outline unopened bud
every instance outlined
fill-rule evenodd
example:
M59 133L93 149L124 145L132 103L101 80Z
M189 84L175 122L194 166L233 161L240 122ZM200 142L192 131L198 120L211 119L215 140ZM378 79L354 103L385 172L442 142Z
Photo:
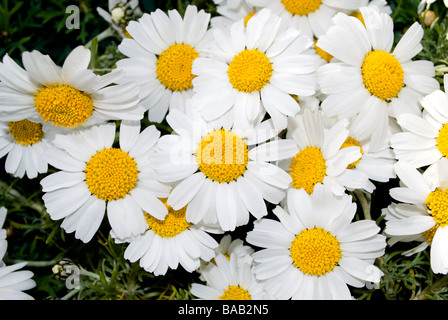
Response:
M435 21L437 17L434 11L430 10L426 10L428 11L423 11L420 15L420 20L422 24L423 22L426 27L427 27L431 26L434 21Z
M65 258L61 260L58 263L52 267L52 271L56 279L64 281L73 273L74 267L76 267L72 260L68 259L69 258Z

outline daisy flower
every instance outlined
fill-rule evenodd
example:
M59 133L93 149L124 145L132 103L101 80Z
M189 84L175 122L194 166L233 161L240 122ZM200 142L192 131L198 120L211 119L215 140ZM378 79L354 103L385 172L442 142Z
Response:
M273 211L279 221L264 218L254 222L254 229L248 233L246 240L252 245L263 248L253 254L255 276L260 281L264 281L264 289L278 299L352 299L348 285L358 288L364 286L366 282L378 283L383 273L373 264L376 259L384 254L386 244L384 236L379 234L380 229L373 220L363 220L351 222L356 212L356 205L349 195L336 196L325 186L318 184L311 196L303 190L288 190L286 210L278 205Z
M198 11L196 6L188 5L183 19L177 10L168 10L168 15L159 9L150 14L146 13L137 21L131 21L126 29L133 39L124 39L118 48L122 53L128 57L117 62L117 67L126 71L122 81L136 81L140 88L141 104L149 110L148 117L150 121L161 122L170 108L183 110L185 106L185 101L193 95L192 84L193 75L191 71L193 62L198 58L207 54L207 48L211 45L208 30L210 15L203 10Z
M202 222L206 225L216 225L224 231L232 231L238 226L246 225L249 220L249 213L258 218L267 214L266 201L277 204L285 195L284 191L288 186L291 180L290 176L275 165L268 162L256 160L253 155L256 149L255 145L260 144L278 134L269 120L258 125L253 132L249 133L234 126L231 121L220 121L209 123L203 120L197 112L193 114L186 114L174 109L167 117L167 122L173 130L172 134L162 136L155 151L150 157L161 182L176 184L166 202L177 211L188 204L186 211L187 222L196 223ZM277 145L272 143L270 153L270 160L275 161L280 152Z
M139 0L109 0L108 3L108 11L107 11L100 7L97 7L97 11L100 16L109 23L111 27L122 39L130 36L128 32L126 31L126 27L130 21L139 18L143 14L139 6Z
M392 198L402 203L390 205L386 213L386 223L385 234L390 237L392 242L402 241L406 242L413 241L421 241L420 245L405 254L411 254L426 249L430 244L430 260L431 268L434 273L448 274L448 258L447 254L448 236L447 222L448 218L448 189L448 159L443 158L429 168L422 174L417 169L402 161L398 162L394 168L401 183L401 187L391 188L390 193Z
M46 173L48 169L48 163L43 159L43 155L50 142L48 137L52 136L43 130L43 124L34 122L24 119L25 120L6 122L0 120L0 159L6 155L5 167L5 171L16 177L22 178L26 175L29 179L36 178L41 173Z
M239 21L240 19L244 19L246 27L250 18L257 12L257 8L251 5L247 4L246 0L229 1L227 0L219 1L221 0L214 0L216 6L216 10L219 15L212 17L210 21L212 28L219 26L222 26L226 28L230 27L232 23Z
M130 242L124 253L124 258L133 263L138 260L141 267L145 270L152 273L157 276L166 274L168 268L176 270L180 264L187 272L192 272L199 268L201 261L208 261L215 257L215 249L219 246L215 239L199 226L190 223L186 221L186 207L176 210L166 204L166 198L161 200L168 210L168 214L161 220L151 215L151 213L145 212L145 217L147 229L144 233L138 236L123 240L117 238L118 242Z
M392 47L394 40L393 21L390 16L376 9L368 7L360 8L366 26L358 19L339 12L333 19L334 26L330 27L327 33L319 38L317 45L337 59L318 68L318 83L323 94L327 95L321 106L323 111L329 116L336 116L342 118L355 118L353 125L363 127L367 134L374 134L385 135L385 131L381 132L378 128L385 130L389 127L382 122L388 121L388 114L397 117L403 113L419 113L418 99L440 87L435 77L434 64L430 61L411 61L413 57L421 51L422 47L420 41L423 35L423 29L418 23L414 23L406 32L392 51Z
M226 258L230 259L231 254L235 255L239 261L243 261L250 264L252 260L251 254L255 251L251 246L245 245L243 239L232 239L232 234L227 234L220 239L219 245L216 249L216 253L222 253Z
M249 4L256 6L270 9L275 14L279 15L286 25L294 27L298 29L310 38L318 38L327 31L332 24L332 18L336 13L341 11L346 12L356 10L360 7L361 0L289 0L247 0Z
M335 194L340 195L344 193L347 188L368 188L368 178L363 176L355 176L348 170L348 166L361 158L360 147L354 144L341 148L348 137L349 132L347 128L348 122L340 120L329 129L325 128L326 118L320 110L312 111L306 108L301 114L292 119L289 123L287 139L277 141L281 145L283 157L280 166L286 170L291 176L291 182L290 187L296 189L303 189L311 195L316 184L321 183L329 186ZM258 158L262 160L266 151L261 148Z
M263 285L254 277L252 265L248 263L239 264L238 259L235 254L231 254L229 259L219 252L215 258L216 264L209 263L202 272L202 275L205 280L206 284L193 283L191 287L191 293L199 299L208 300L259 300L268 299L268 295L264 292Z
M143 210L149 212L159 219L163 219L168 212L166 207L158 198L167 197L171 188L158 182L157 177L148 160L148 154L158 140L160 133L154 126L149 126L140 133L140 121L122 121L120 127L119 142L120 148L114 147L116 124L111 123L84 129L70 135L56 135L54 142L55 147L47 149L45 156L49 164L60 170L47 176L41 180L42 189L44 193L43 198L47 211L53 220L64 219L61 226L68 233L75 232L75 237L85 242L89 242L99 227L106 211L111 228L118 237L123 238L142 233L147 229Z
M122 72L118 71L101 76L95 74L88 67L90 61L91 51L82 46L78 46L67 56L61 68L57 66L50 57L37 51L23 52L22 59L26 71L7 55L3 56L3 61L0 65L0 90L2 97L0 104L0 112L3 121L19 121L26 119L34 122L47 123L60 128L65 133L73 131L72 129L99 123L109 120L139 120L143 118L144 108L139 106L138 87L132 83L113 85L113 83L121 77Z
M272 14L269 10L265 9L258 12L250 19L245 27L243 19L232 24L229 29L221 28L213 28L215 43L214 56L194 60L192 72L198 76L193 79L193 88L196 93L193 97L194 104L200 109L204 118L208 121L215 120L229 112L232 114L235 123L242 127L250 127L267 113L272 118L276 128L282 129L286 128L287 116L295 116L300 111L300 106L291 95L304 96L313 96L316 90L316 83L317 55L305 50L311 47L313 42L295 29L291 28L286 29L280 27L281 19Z
M404 114L398 117L397 122L404 131L396 133L391 137L391 145L396 155L397 159L405 161L416 167L421 167L433 164L442 158L446 158L448 154L448 97L446 93L441 90L437 90L422 98L420 102L423 107L423 114L419 115L409 114ZM448 76L444 75L444 85L448 84Z
M251 264L253 260L251 255L255 251L251 246L246 245L242 239L232 239L232 234L227 234L222 237L217 248L215 250L215 256L218 254L223 254L228 260L232 254L236 256L239 263L246 263ZM197 270L200 274L204 268L210 263L216 263L213 259L210 262L206 261L202 261L200 268ZM202 276L199 279L204 280Z
M5 207L0 207L0 300L33 300L33 297L23 292L24 291L34 288L36 284L32 277L34 276L33 272L26 270L20 270L28 263L23 262L7 266L2 261L5 255L7 249L6 230L1 228L4 224L6 217L7 211Z

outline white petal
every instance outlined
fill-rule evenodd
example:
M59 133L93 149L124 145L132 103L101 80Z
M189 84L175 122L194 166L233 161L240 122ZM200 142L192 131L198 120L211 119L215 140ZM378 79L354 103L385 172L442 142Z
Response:
M225 183L221 183L217 189L216 204L217 215L220 227L225 231L232 231L235 229L237 222L237 213L236 202L230 190L230 187Z
M151 193L145 189L137 187L133 189L130 193L133 198L142 209L146 212L150 214L159 220L163 220L168 212L166 206L157 198Z
M448 252L447 248L448 238L448 227L439 227L436 232L433 239L431 247L431 268L435 273L448 274Z
M60 171L52 174L48 175L41 180L42 190L44 192L50 192L58 189L70 187L80 183L85 179L85 174L82 172L68 172Z
M201 187L203 182L206 178L204 174L200 172L198 172L187 178L178 184L172 191L167 201L167 202L174 210L178 210L184 207L197 193Z
M424 33L423 29L419 23L415 22L406 32L400 40L394 50L393 54L399 61L404 62L411 59L416 55L422 50L422 46L420 42L422 38Z
M140 132L140 128L141 126L139 121L122 121L120 127L120 132L119 139L120 147L123 151L128 152L133 148L139 136Z
M90 50L83 46L79 46L74 49L70 53L65 60L62 67L62 78L69 80L80 70L87 69L90 62L91 54Z

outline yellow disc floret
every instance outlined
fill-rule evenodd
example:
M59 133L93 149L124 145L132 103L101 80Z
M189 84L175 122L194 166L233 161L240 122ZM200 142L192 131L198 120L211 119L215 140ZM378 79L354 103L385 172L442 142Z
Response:
M242 51L234 57L229 66L228 71L229 81L236 90L247 93L261 90L265 85L269 83L273 71L272 64L266 54L256 49L247 49Z
M341 149L353 146L356 146L360 148L361 155L362 153L363 155L363 150L358 140L355 139L351 137L347 137L344 143L342 144ZM347 166L347 169L354 169L361 159L361 156L359 159L352 163Z
M448 225L448 190L443 190L437 187L434 191L429 194L425 202L426 206L427 206L428 212L432 217L436 223L436 224L433 228L426 231L424 235L427 240L431 242L434 235L438 227L444 227Z
M292 186L297 189L303 188L309 194L313 193L314 187L317 183L322 183L326 173L326 168L325 160L319 148L308 146L297 153L295 157L292 158L289 168L292 179Z
M105 148L92 156L86 164L85 173L85 181L91 193L104 201L108 201L122 199L134 189L137 183L138 177L138 170L136 161L126 152L117 148Z
M438 135L436 139L436 144L438 149L442 155L442 156L447 157L448 155L448 123L445 123L439 131Z
M186 206L183 208L178 210L174 210L171 206L167 205L166 199L160 199L165 205L168 209L168 213L163 220L159 220L146 212L145 215L146 221L150 230L151 230L156 234L160 236L165 238L169 238L174 237L189 228L191 224L187 222L185 217L186 213Z
M176 44L178 43L172 45L161 53L158 57L156 64L156 72L158 80L167 88L173 91L183 91L193 87L192 81L195 77L192 73L192 69L193 61L200 56L194 48L187 44Z
M373 95L385 101L387 101L398 96L404 84L404 71L399 61L390 53L380 50L376 50L368 53L365 57L361 68L361 72L364 84L368 91Z
M251 297L248 291L239 286L229 286L219 298L219 299L224 300L251 300Z
M8 122L9 132L12 136L14 142L26 146L31 145L41 141L44 135L42 128L42 124L36 123L30 121L25 119L25 120L18 121Z
M286 10L293 15L297 15L304 16L317 10L321 6L322 2L322 0L281 0L282 3Z
M234 133L223 129L219 129L212 132L203 137L196 152L196 160L199 165L199 170L203 172L206 177L214 181L222 183L236 180L245 173L248 160L248 148L244 141Z
M336 237L327 231L321 228L316 227L312 229L306 229L296 236L291 245L290 250L290 254L294 265L304 273L313 276L320 276L332 271L339 262L342 256L340 244Z
M52 85L44 87L38 90L34 98L35 108L44 121L49 122L53 125L57 126L61 126L65 128L74 128L85 123L92 115L94 110L93 102L90 96L84 92L65 84L63 85Z

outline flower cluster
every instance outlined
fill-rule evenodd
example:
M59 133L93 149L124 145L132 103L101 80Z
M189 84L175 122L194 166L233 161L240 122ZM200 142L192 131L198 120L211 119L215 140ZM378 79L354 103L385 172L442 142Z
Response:
M383 274L374 261L384 255L387 246L399 241L422 241L421 245L405 253L412 254L431 246L431 265L433 272L447 274L448 216L448 99L436 80L433 62L413 59L422 49L423 29L416 21L394 46L394 25L387 1L347 0L238 0L216 1L218 17L189 4L183 16L176 10L141 13L135 1L109 1L109 12L99 9L122 39L118 49L124 56L111 72L100 75L88 68L92 52L82 45L73 49L61 67L38 51L22 53L23 68L6 54L0 64L0 157L6 156L5 171L17 177L33 179L41 175L42 199L52 220L62 220L61 227L84 243L90 242L106 219L113 239L126 247L124 258L159 277L178 267L201 275L190 291L199 299L352 299L351 289L379 283ZM387 223L384 232L369 216L354 218L360 206L352 195L370 195L379 183L398 177L403 185L390 191L396 202L383 209ZM244 239L235 238L232 233L244 226L252 228ZM170 133L162 134L157 125L167 123Z

